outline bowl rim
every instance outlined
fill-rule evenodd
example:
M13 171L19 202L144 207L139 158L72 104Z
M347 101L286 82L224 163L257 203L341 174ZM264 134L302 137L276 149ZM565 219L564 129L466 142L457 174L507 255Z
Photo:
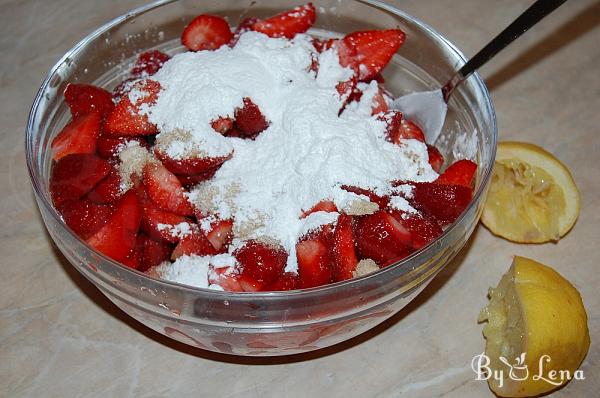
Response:
M481 93L486 112L490 115L491 136L488 141L491 146L490 161L482 170L479 184L468 206L454 222L445 229L441 235L427 245L397 262L366 275L317 287L287 291L261 292L233 292L197 287L152 277L147 274L123 265L91 247L65 224L60 214L46 198L45 192L37 175L36 156L34 156L34 139L36 115L45 92L53 77L60 68L72 55L111 28L125 21L162 6L179 1L180 0L157 0L131 10L113 19L91 32L72 47L55 63L46 76L37 93L28 116L25 139L26 161L30 179L36 195L38 204L42 203L44 207L59 227L84 246L89 251L118 270L142 278L151 283L179 289L199 296L209 295L215 298L220 297L231 300L233 298L273 299L286 298L290 296L308 298L322 294L345 290L350 287L358 287L379 278L386 280L385 276L398 270L449 234L457 227L486 191L492 173L497 145L497 119L489 92L478 71L468 78L474 81L476 89ZM467 58L455 45L430 26L419 19L393 6L378 0L355 0L356 2L377 7L409 21L425 32L439 40L456 59L466 62ZM425 273L436 265L433 263L423 268L423 264L403 271L400 276L412 271L421 271ZM106 281L113 285L112 281Z

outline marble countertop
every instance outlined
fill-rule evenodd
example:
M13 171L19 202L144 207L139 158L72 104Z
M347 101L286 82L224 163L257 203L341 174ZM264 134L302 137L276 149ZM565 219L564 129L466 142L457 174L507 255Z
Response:
M588 397L600 392L600 276L597 251L600 220L600 185L598 181L600 106L600 45L600 4L595 0L571 0L480 71L489 86L497 112L500 138L529 141L543 146L561 159L571 169L582 195L581 216L571 233L557 244L517 245L492 236L484 227L478 227L468 246L409 306L377 328L349 342L319 352L283 359L248 359L224 356L186 347L149 330L120 311L71 267L52 245L35 206L24 157L24 132L30 105L47 71L65 51L97 26L141 4L142 0L81 1L75 0L3 0L0 18L0 104L1 145L0 172L0 255L0 396L207 396L230 397L264 396L393 397L480 397L493 396L485 382L476 381L470 365L473 356L483 351L482 327L476 321L479 310L486 302L487 288L497 283L510 264L512 255L520 254L553 266L580 290L587 308L592 345L582 367L586 380L573 382L553 395L560 397ZM496 1L490 0L396 0L391 2L433 26L470 56L529 5L531 0Z

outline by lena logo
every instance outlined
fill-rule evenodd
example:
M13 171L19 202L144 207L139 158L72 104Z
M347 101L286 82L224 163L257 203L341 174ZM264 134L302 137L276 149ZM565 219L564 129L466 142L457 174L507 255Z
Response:
M551 361L550 355L542 355L539 359L536 369L529 369L526 360L526 353L522 353L520 356L516 357L512 363L506 358L500 355L499 359L506 367L506 371L502 369L491 370L490 365L491 362L489 357L483 353L473 357L471 364L472 369L476 375L476 380L486 380L493 379L497 381L500 388L502 388L505 380L523 381L529 379L536 381L540 380L546 382L555 386L559 386L571 379L584 380L585 378L582 370L577 370L573 372L569 370L547 370L548 365Z

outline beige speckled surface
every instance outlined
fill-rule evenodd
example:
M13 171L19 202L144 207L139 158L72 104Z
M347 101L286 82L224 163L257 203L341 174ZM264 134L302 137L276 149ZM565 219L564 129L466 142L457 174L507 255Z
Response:
M495 285L515 254L526 255L553 266L580 289L588 311L592 346L582 367L587 380L572 382L555 396L588 397L600 392L600 276L597 250L600 219L598 172L600 108L600 27L600 3L594 0L571 0L481 71L492 91L501 138L531 141L547 148L569 166L582 192L582 213L573 231L558 244L519 246L494 237L483 227L477 229L469 245L453 263L442 272L414 302L382 326L346 344L325 351L284 360L231 358L188 348L152 332L123 314L86 281L53 249L34 204L23 153L25 123L33 97L48 70L63 53L94 28L144 1L1 0L0 31L0 104L1 145L4 156L0 157L0 255L0 396L203 396L234 397L260 396L421 397L492 397L485 383L474 379L470 366L471 358L485 346L476 319L489 285ZM438 29L467 54L472 54L532 1L454 0L412 0L392 2Z

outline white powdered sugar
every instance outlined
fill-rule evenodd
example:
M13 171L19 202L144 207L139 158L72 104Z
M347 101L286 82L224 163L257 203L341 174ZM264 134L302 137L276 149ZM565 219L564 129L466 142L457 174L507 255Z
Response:
M209 266L211 263L211 257L193 255L189 256L180 256L173 264L166 262L161 264L155 270L161 278L171 281L203 288L222 290L218 285L209 284L208 278L209 272Z
M297 270L295 247L299 237L308 231L336 221L338 213L316 212L303 219L301 215L322 200L332 200L341 211L357 200L368 201L368 197L350 193L340 188L344 185L359 187L377 192L390 192L390 181L432 181L438 176L429 165L426 145L416 140L406 140L399 146L385 140L386 125L368 112L366 102L376 94L377 83L367 85L361 103L351 104L339 115L343 101L336 89L337 84L350 78L353 71L340 65L334 49L317 54L308 35L298 35L292 40L270 38L260 33L246 32L234 48L224 46L215 51L190 52L173 56L153 78L162 85L157 102L146 109L150 120L164 133L179 129L189 132L194 145L202 148L211 157L233 154L222 166L212 179L192 189L188 198L206 214L216 214L220 219L233 218L237 238L270 238L281 244L289 254L286 271ZM249 97L259 108L269 122L269 127L253 140L225 137L211 129L211 122L220 117L234 117L235 109L241 107L244 97ZM315 56L319 63L318 74L309 69ZM241 241L236 238L230 249L230 254ZM178 265L179 273L183 273L183 265ZM397 199L397 206L406 206ZM204 272L201 264L197 272ZM184 142L175 145L192 145Z
M390 199L390 206L395 209L408 213L417 213L417 210L412 207L408 201L404 198L400 196L392 196Z
M176 225L158 223L156 228L160 231L167 231L172 237L181 239L186 237L190 235L193 231L192 226L187 222L182 222Z

